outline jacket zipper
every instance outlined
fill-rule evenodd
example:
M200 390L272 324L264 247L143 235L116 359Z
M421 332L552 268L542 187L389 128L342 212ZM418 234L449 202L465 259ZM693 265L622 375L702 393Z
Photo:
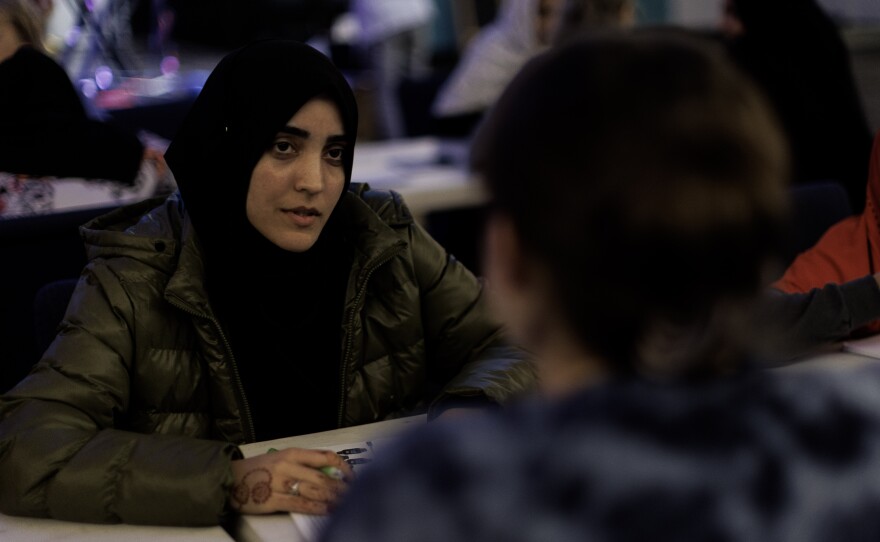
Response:
M208 315L199 313L187 307L174 297L169 295L168 300L177 308L193 316L209 320L214 326L220 336L230 361L234 381L240 400L245 419L245 440L248 442L255 442L255 427L250 409L240 377L236 362L230 345L218 321L214 318Z
M353 334L351 331L355 318L358 313L358 309L370 278L374 271L392 259L402 249L402 245L395 245L386 250L387 251L375 259L371 266L367 267L361 274L363 279L357 293L352 307L349 313L346 329L348 329L347 333L345 349L341 360L340 383L340 392L337 423L337 428L342 428L346 395L346 376L348 363L351 352L353 340Z

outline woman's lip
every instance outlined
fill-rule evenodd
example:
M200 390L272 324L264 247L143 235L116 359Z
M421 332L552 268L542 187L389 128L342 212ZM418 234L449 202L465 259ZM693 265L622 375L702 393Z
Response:
M294 224L301 227L308 227L314 225L322 214L313 208L299 207L292 209L282 209L283 214Z
M283 208L282 211L286 213L292 213L300 215L311 216L319 216L322 214L316 208L310 207L301 206L294 208Z

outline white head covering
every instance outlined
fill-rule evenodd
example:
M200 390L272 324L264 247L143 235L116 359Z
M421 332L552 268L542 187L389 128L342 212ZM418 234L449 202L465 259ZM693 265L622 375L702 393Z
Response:
M392 35L425 25L430 23L435 13L434 1L430 0L353 0L352 5L352 10L360 26L359 42L369 45L387 38Z
M535 31L539 0L505 0L495 21L481 31L470 44L458 66L440 90L431 110L435 116L451 116L483 111L492 105L523 64L545 48L538 43Z

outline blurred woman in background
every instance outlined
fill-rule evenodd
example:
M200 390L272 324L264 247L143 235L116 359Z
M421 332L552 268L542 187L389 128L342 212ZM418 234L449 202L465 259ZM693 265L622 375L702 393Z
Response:
M835 23L815 0L726 0L722 30L726 33L728 48L735 62L750 76L766 94L779 117L791 149L793 165L793 182L799 184L817 181L837 181L845 187L855 214L863 211L872 135L852 71L849 51Z

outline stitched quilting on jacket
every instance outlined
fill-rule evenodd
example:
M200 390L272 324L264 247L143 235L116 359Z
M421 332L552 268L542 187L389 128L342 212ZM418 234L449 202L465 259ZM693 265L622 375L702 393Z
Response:
M236 362L203 288L203 268L198 242L179 197L172 196L163 202L149 201L112 212L82 227L89 258L57 337L30 375L0 401L0 508L4 513L43 516L80 521L184 525L215 525L224 515L227 488L233 483L228 462L239 455L235 444L253 440L253 422L238 378ZM400 415L430 399L482 395L499 402L532 386L534 369L521 351L502 344L499 327L487 316L480 283L416 225L398 195L354 185L341 206L355 240L355 256L344 307L339 426L357 425Z

